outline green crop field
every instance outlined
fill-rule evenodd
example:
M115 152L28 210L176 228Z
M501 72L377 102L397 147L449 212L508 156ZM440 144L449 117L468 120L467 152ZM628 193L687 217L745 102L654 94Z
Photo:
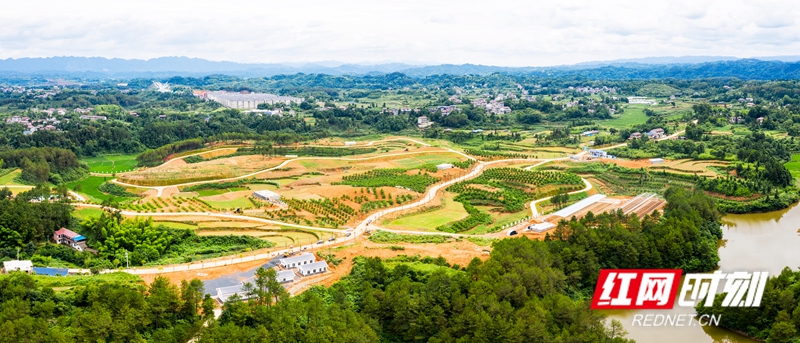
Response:
M465 218L469 215L464 209L463 204L453 201L455 194L447 193L444 198L445 207L434 211L407 216L390 221L386 226L413 229L418 229L426 231L435 231L436 227Z
M800 154L794 154L792 155L792 159L791 161L786 163L785 166L795 178L800 178Z
M80 159L89 166L91 172L112 174L110 173L129 171L136 168L137 164L136 155L133 154L129 155L105 155Z
M624 113L614 115L616 118L603 121L600 121L601 124L607 127L626 128L633 125L642 124L647 121L647 117L642 110L648 105L629 105L624 109Z
M615 114L616 118L602 121L599 122L604 126L619 128L623 128L628 127L632 125L643 124L647 121L647 115L644 114L642 107L634 107L630 106L625 108L625 112L621 114Z

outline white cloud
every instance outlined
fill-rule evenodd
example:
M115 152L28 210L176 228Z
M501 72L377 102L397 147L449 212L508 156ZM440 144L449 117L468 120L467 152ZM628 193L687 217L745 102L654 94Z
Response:
M185 56L244 62L293 62L335 60L347 62L392 61L439 63L470 63L513 66L566 64L585 61L656 56L707 55L730 55L742 57L797 54L800 49L800 28L797 19L800 11L793 1L631 1L565 1L551 2L504 0L483 1L423 0L395 1L372 0L226 1L187 1L141 0L134 2L116 2L89 0L65 1L47 1L35 3L15 1L0 5L0 58L39 57L69 55L132 58L152 58L162 56Z

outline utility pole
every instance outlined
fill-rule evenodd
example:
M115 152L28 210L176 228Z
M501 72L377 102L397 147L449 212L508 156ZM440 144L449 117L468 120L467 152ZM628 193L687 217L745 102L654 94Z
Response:
M129 262L128 253L129 252L125 251L126 265L126 269L129 269Z

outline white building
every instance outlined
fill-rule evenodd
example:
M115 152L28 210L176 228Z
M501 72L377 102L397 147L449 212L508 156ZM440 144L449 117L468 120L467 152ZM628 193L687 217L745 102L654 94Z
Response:
M532 231L539 233L543 232L555 227L555 224L549 222L546 222L542 223L532 224L526 227L527 230Z
M324 261L320 261L298 267L298 273L304 276L323 273L328 270L328 264Z
M652 164L657 164L664 163L664 159L662 158L652 158L654 159L649 159L649 162Z
M573 214L578 212L583 209L588 207L606 197L606 195L600 194L594 194L556 212L552 215L564 218L570 218Z
M279 260L279 264L285 269L289 269L305 265L314 263L315 259L314 255L309 253L304 253L299 255L291 257L285 258Z
M274 192L267 190L261 190L259 191L255 191L253 192L253 196L259 198L263 200L274 202L279 202L281 198L282 197L278 194Z
M11 261L4 261L3 266L6 273L13 271L22 271L27 273L31 273L33 269L32 262L29 260L13 260Z
M243 300L249 299L249 295L244 291L244 287L243 283L238 285L216 288L216 296L219 301L224 304L229 300L232 296L237 295Z
M429 121L429 120L427 116L419 116L417 122L418 122L417 126L419 127L417 128L423 129L431 126L432 124L433 126L433 122Z
M289 270L282 270L277 272L277 281L281 283L291 282L295 281L294 280L295 275L293 271Z
M444 163L436 166L438 170L444 170L453 168L454 166L453 164L445 163Z

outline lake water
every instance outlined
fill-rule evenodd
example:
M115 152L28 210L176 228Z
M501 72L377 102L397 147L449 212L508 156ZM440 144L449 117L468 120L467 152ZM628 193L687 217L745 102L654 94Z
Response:
M719 265L722 272L744 271L770 271L770 276L777 275L786 266L796 270L800 265L800 237L797 232L800 227L800 206L794 205L788 209L768 213L737 215L727 215L723 220L723 239L720 243L719 254L721 260ZM609 312L609 318L617 319L622 322L629 333L628 337L642 343L692 342L707 343L715 342L748 343L758 342L732 332L714 327L647 327L631 326L631 322L635 314L657 313L662 314L694 314L693 309L682 308L676 305L672 311L617 311Z

